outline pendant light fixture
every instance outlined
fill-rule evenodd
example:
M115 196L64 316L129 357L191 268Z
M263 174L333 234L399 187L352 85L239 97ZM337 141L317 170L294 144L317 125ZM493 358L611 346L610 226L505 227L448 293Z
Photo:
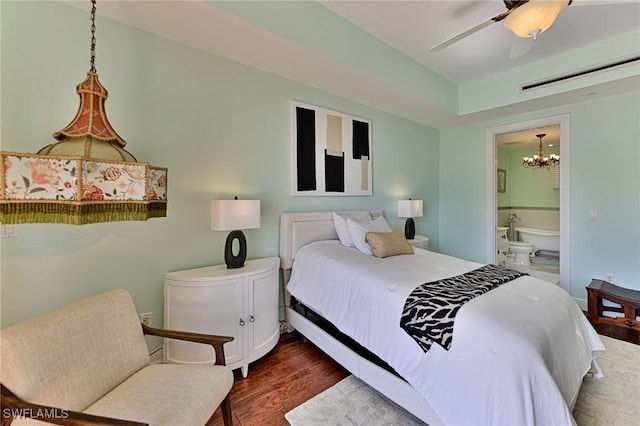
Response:
M544 154L542 146L542 138L546 136L546 134L538 134L535 136L539 138L539 149L537 154L533 155L533 157L523 157L522 166L530 168L536 168L540 169L545 168L549 168L553 165L559 164L560 156L556 154L550 154L547 158Z
M117 134L110 124L105 111L105 102L108 97L108 91L100 84L95 66L95 22L96 0L91 0L91 48L90 69L85 80L77 86L76 91L80 98L80 106L75 118L63 129L53 134L55 142L40 149L36 155L1 151L0 176L0 220L1 224L40 223L84 224L115 221L143 221L150 218L166 216L167 196L167 168L151 166L147 163L137 161L135 157L124 148L127 142Z

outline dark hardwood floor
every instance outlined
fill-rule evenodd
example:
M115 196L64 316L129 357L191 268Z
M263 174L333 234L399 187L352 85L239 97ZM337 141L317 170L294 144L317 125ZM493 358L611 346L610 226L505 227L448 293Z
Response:
M234 426L266 425L275 426L288 424L284 417L285 413L325 390L349 375L347 371L312 344L301 341L297 333L282 334L279 342L273 350L264 357L250 364L247 378L243 378L238 369L234 372L235 380L231 393L231 400ZM219 408L206 426L223 425L220 408Z

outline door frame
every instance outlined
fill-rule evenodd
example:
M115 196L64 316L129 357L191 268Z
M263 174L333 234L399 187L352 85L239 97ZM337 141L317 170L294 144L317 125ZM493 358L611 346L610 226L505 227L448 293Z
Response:
M571 288L570 259L570 175L570 114L565 114L488 128L486 132L486 225L487 236L486 241L486 263L495 263L496 257L496 239L497 197L496 191L497 177L497 159L496 136L500 134L556 125L560 125L560 223L560 286L570 293Z

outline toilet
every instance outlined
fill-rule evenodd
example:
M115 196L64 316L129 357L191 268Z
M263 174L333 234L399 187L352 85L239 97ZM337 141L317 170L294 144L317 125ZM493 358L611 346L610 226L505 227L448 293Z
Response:
M529 243L517 241L509 241L509 252L514 256L512 262L509 256L509 261L516 265L529 266L531 263L530 256L534 249L533 244Z

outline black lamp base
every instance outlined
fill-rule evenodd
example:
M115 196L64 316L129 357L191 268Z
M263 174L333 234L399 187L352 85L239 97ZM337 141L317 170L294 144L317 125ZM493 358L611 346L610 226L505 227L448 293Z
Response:
M228 269L242 268L246 259L247 251L246 239L242 231L238 230L234 230L229 233L225 244L225 250L224 255L226 264ZM240 246L237 255L233 255L233 241L237 239Z
M407 218L405 225L404 234L405 232L405 237L407 240L414 239L415 235L415 224L413 218Z

